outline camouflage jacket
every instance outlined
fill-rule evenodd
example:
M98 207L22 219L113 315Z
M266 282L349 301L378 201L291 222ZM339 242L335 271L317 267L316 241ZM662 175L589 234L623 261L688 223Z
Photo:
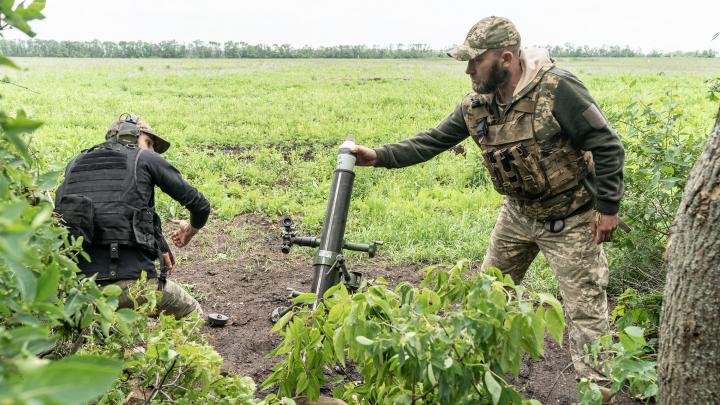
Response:
M553 67L544 76L543 80L553 82L551 94L541 94L539 103L545 105L559 125L559 136L565 138L569 144L579 150L591 152L594 163L594 172L590 172L583 184L594 197L594 208L603 213L610 214L617 214L624 189L623 174L624 150L619 137L607 124L599 113L597 105L581 81L569 72ZM379 158L376 166L390 168L399 168L423 162L456 145L472 134L466 123L463 112L463 101L437 127L421 132L406 140L375 149ZM499 110L494 97L490 97L490 109ZM596 111L595 115L587 114ZM520 204L525 202L515 201Z

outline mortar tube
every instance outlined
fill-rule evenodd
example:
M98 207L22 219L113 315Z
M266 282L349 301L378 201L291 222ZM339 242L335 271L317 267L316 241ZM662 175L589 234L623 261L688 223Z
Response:
M320 245L314 261L314 272L311 292L316 293L318 298L311 308L315 309L325 292L331 287L340 282L340 272L338 268L332 269L338 255L342 253L345 229L355 174L353 170L357 159L350 151L355 145L353 137L349 136L340 147L331 185L331 190L320 240Z

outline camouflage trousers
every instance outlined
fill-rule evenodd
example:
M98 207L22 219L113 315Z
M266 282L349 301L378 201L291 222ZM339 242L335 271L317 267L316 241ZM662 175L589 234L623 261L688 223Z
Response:
M196 310L202 318L202 310L198 302L186 291L176 283L172 282L171 280L167 280L160 299L157 303L156 310L167 315L172 315L177 319L183 318ZM122 292L119 298L119 308L133 308L134 304L128 297L128 292L131 287L137 283L137 280L120 280L113 283L121 288ZM151 279L148 283L156 283L157 279ZM144 303L144 299L140 297L138 304Z
M483 272L487 267L496 267L505 274L509 274L517 284L522 280L530 264L539 252L543 252L558 280L569 331L570 351L577 376L603 382L604 378L583 361L584 351L583 346L609 332L606 289L609 275L608 265L602 246L596 244L590 228L593 210L566 218L564 227L559 233L553 233L544 229L544 223L521 213L505 201L491 235L490 244L482 265Z

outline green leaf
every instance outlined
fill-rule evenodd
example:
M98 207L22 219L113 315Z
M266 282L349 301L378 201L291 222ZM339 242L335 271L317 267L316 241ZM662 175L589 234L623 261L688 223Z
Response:
M127 308L122 308L117 310L117 315L119 320L126 323L131 323L141 318L141 317L138 313L131 309Z
M307 392L308 391L309 383L308 379L307 374L303 373L298 376L298 380L296 389L295 393L298 394L303 394Z
M544 340L545 330L544 315L545 311L542 306L538 308L535 314L531 315L532 317L532 327L534 338L535 351L538 355L542 356L544 351Z
M54 339L49 338L49 329L45 327L37 327L24 326L17 327L6 332L10 339L9 344L0 346L0 354L9 357L13 357L23 349L35 354L45 351L52 347Z
M122 369L122 361L98 356L82 355L77 355L53 362L45 366L24 374L14 383L13 390L17 398L25 402L41 401L68 405L84 403L93 400L106 391L121 373Z
M369 346L374 344L376 343L372 340L364 336L356 336L355 340L362 345L367 346Z
M5 20L11 25L31 37L35 37L35 34L31 29L28 21L45 18L44 17L41 12L45 6L45 0L35 0L28 6L26 8L23 1L17 6L15 10L11 9L13 3L6 0L2 6L2 13L5 14Z
M563 332L565 325L563 312L560 303L553 297L548 294L543 293L539 294L542 304L549 304L549 308L546 310L544 315L547 328L553 338L560 344L562 344Z
M112 284L108 284L110 285L105 286L102 291L104 296L111 297L119 297L122 293L122 289L118 285Z
M491 395L494 404L496 405L499 403L502 392L502 388L498 382L495 379L491 371L489 370L485 372L484 379L485 384L486 388Z
M428 364L427 369L427 374L429 382L433 385L437 385L437 381L434 375L432 364Z
M635 326L629 326L624 329L624 332L631 337L641 339L645 340L644 339L644 331L642 328Z
M294 303L301 304L313 304L317 299L317 294L313 293L304 293L290 300Z
M51 219L52 215L52 209L50 205L46 205L41 209L39 210L33 219L31 225L30 225L33 230L36 230L41 227L45 225Z
M47 191L54 190L57 184L58 179L62 172L63 171L50 171L39 176L37 180L37 185L40 191Z
M657 394L658 391L658 387L654 382L646 387L642 395L643 395L644 398L648 398L653 397Z
M281 317L271 329L271 333L275 333L281 330L291 319L294 314L294 310L291 310Z
M12 60L3 55L0 55L0 66L7 66L12 68L19 69L19 66L15 64Z
M345 368L345 352L344 354L345 343L344 332L342 328L337 328L334 333L333 338L333 347L336 359Z
M37 292L35 298L35 302L52 301L56 298L59 286L60 272L58 266L49 266L42 273L38 281Z
M29 119L27 117L23 110L18 110L15 118L7 117L1 121L1 126L4 132L4 134L22 156L29 162L31 159L25 141L20 136L20 134L33 132L36 129L42 125L42 121Z
M6 260L9 266L15 275L17 288L18 288L25 303L31 303L35 298L37 290L37 279L35 275L23 265L14 261Z
M25 211L29 206L28 202L22 201L13 201L2 205L2 210L0 213L0 218L8 222L18 221ZM7 253L13 253L12 251Z

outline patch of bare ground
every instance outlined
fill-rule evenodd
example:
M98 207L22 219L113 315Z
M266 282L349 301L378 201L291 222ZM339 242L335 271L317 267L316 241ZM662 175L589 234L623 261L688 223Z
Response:
M281 253L281 229L278 223L255 215L242 215L231 221L211 221L186 248L175 251L178 263L177 270L172 277L177 281L192 284L195 295L200 298L205 314L217 312L230 316L230 320L225 327L205 327L204 331L225 361L224 369L252 377L258 385L268 376L275 361L265 356L282 341L279 335L269 333L273 325L269 317L274 308L287 305L288 288L304 291L309 290L312 277L312 260L306 248L297 248L287 256ZM536 362L525 359L516 384L528 399L535 398L545 404L569 405L577 401L577 387L567 346L567 337L562 347L547 338L544 358ZM382 249L377 258L369 260L348 260L348 268L361 272L370 278L383 277L393 286L403 281L418 285L423 276L417 271L426 265L398 265L382 259ZM615 400L615 404L636 404L640 403L620 394Z

